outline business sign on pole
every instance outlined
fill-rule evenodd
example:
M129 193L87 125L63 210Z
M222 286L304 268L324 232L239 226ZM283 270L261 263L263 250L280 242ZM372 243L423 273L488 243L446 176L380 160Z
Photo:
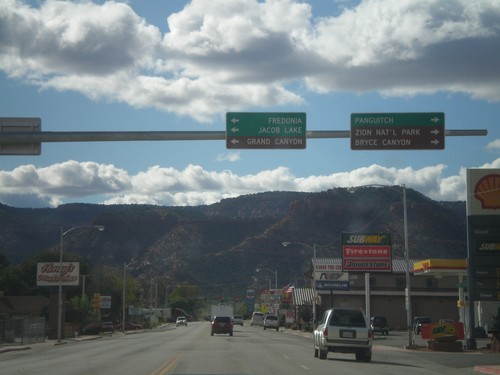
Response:
M342 265L343 271L354 272L392 272L392 263L391 238L390 234L383 233L367 234L342 233Z
M103 309L110 309L111 307L111 296L105 296L101 295L100 298L100 308Z
M226 115L226 147L229 149L306 149L306 113L280 113L238 112L228 112Z
M468 235L468 274L470 291L474 301L500 301L500 169L467 169L467 213Z
M351 113L350 132L351 150L442 150L445 146L445 116L443 112L432 112L428 113Z
M79 285L80 266L79 262L62 262L62 271L61 270L59 262L41 262L37 264L37 271L36 286L59 286L59 278L62 273L61 284L64 286Z
M326 259L326 262L318 263L314 264L314 280L317 290L350 290L349 278L349 274L347 272L343 272L341 264L334 263L333 259Z

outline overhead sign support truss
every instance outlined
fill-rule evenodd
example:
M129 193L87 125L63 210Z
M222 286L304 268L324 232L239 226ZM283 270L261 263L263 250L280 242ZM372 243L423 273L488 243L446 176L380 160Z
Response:
M40 154L39 144L44 143L71 142L103 142L126 141L182 141L205 140L227 140L227 136L226 131L84 131L69 132L57 131L41 131L41 124L37 121L34 122L35 126L31 126L31 123L25 119L28 123L29 129L25 127L6 126L0 132L0 154L6 155L1 151L9 149L8 154L13 155L36 155ZM328 130L310 131L305 131L305 138L314 139L347 138L351 138L351 132L348 130ZM445 130L445 136L485 136L488 134L486 129L468 130L464 129L462 130ZM0 118L0 123L6 119ZM30 152L32 147L35 152Z

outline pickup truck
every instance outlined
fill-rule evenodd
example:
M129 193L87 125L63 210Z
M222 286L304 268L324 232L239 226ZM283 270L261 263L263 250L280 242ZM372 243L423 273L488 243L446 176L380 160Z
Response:
M313 338L314 342L314 356L326 360L328 352L350 353L354 353L356 360L361 361L370 362L372 357L372 344L373 336L369 325L362 311L356 309L342 308L333 308L325 312L320 323L314 332Z

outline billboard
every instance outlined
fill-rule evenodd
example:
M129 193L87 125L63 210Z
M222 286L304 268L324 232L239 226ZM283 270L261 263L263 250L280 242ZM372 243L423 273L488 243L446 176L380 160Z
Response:
M80 266L79 262L61 262L62 268L60 270L60 262L41 262L37 264L37 269L36 286L59 286L59 276L62 275L61 281L61 285L66 286L74 286L79 285L79 272Z
M344 272L392 272L391 245L391 239L390 234L384 233L364 234L342 233L342 268Z

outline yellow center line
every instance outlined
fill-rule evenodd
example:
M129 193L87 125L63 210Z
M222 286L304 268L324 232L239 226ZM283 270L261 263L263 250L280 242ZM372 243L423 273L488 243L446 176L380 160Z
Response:
M156 370L151 373L151 375L164 375L171 371L173 371L176 367L180 361L181 358L178 354L176 355L166 362Z

